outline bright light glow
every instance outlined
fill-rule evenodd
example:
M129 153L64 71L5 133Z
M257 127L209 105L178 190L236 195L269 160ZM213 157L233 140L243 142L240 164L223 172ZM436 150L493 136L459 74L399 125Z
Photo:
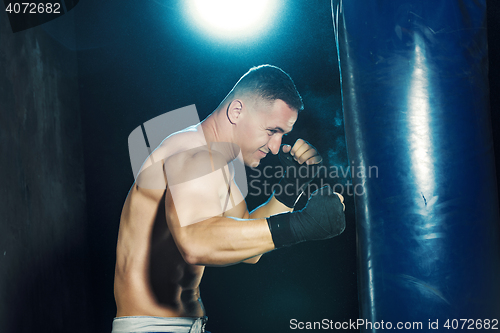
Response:
M206 29L209 29L218 35L226 37L246 37L262 29L276 11L276 0L192 0L192 11L197 24Z

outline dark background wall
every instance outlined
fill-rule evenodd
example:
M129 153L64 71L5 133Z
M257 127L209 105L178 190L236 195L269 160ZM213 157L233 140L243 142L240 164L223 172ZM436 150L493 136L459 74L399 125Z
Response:
M41 27L13 34L6 13L2 9L0 13L0 171L2 175L0 209L0 332L92 332L92 321L89 315L93 306L89 301L91 291L87 273L89 268L83 159L76 54L49 37Z
M304 137L321 151L328 165L346 167L348 162L344 139L339 79L329 1L307 1L287 2L264 35L252 40L212 40L192 26L181 1L150 1L144 2L81 0L74 10L58 19L28 31L11 34L5 13L0 14L0 169L3 175L0 234L0 332L39 331L43 332L82 331L109 332L114 315L113 282L116 240L121 208L133 180L126 140L131 131L149 119L180 107L195 103L201 119L213 111L238 78L251 66L268 63L279 66L291 74L304 98L306 107L288 140ZM233 332L288 332L290 318L306 321L329 319L343 321L357 318L356 251L352 196L346 195L348 227L344 234L332 241L307 243L268 254L256 265L238 265L222 268L208 268L201 286L202 296L210 319L208 329L216 333ZM492 117L498 157L499 127L498 61L499 7L496 1L488 1ZM251 192L247 201L251 209L266 199ZM331 184L347 184L343 177L326 179ZM271 155L261 168L277 162Z

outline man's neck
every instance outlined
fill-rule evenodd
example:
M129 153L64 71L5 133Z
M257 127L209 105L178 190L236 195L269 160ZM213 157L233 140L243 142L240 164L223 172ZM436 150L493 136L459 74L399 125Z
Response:
M205 137L207 144L209 145L214 142L231 142L229 130L225 128L223 121L225 119L221 119L222 112L217 109L205 119L201 123L201 127Z
M239 152L237 145L233 142L231 125L228 120L225 114L221 109L217 109L200 124L209 149L213 149L224 155L225 159L229 162L236 158Z

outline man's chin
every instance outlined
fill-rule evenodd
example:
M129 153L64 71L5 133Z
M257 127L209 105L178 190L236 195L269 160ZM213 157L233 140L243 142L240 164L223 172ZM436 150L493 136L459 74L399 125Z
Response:
M260 162L260 160L258 161L254 161L249 165L247 165L253 168L255 168L259 166Z
M246 161L245 165L246 165L250 167L254 168L260 165L260 163L261 159L253 157L252 159Z
M255 154L253 154L249 159L245 159L244 157L244 161L245 165L250 167L254 168L260 165L261 160L267 156L258 155L260 156L255 156Z

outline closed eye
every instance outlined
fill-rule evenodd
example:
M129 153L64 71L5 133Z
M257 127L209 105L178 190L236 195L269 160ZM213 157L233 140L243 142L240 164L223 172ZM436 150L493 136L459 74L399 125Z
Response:
M271 136L277 133L280 133L284 135L288 134L290 132L286 132L280 127L276 127L272 128L267 128L267 129L269 136Z
M271 136L278 132L279 131L275 130L269 129L268 131L268 135Z

